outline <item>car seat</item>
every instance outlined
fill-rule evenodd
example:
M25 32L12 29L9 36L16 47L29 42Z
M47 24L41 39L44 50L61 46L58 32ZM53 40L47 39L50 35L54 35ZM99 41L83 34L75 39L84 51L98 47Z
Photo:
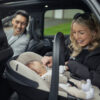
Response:
M42 34L39 28L36 29L36 20L32 17L30 20L29 29L29 33L31 38L28 46L26 49L26 51L31 51L37 53L41 55L43 55L47 52L51 51L52 49L52 41L50 41L50 40L46 38L47 39L43 39L41 35L42 35Z
M30 68L25 67L25 65L28 61L42 59L40 58L42 57L37 54L31 52L27 52L25 53L27 56L20 55L17 59L15 58L12 59L8 61L8 65L6 69L6 76L13 89L17 92L19 96L19 100L80 100L80 99L66 94L65 92L58 92L59 73L59 65L64 65L64 38L63 34L59 32L55 37L54 39L53 52L53 59L52 76L51 84L50 89L47 83L42 80L41 79L36 73L29 69ZM34 57L34 55L38 55L38 58ZM41 81L39 82L43 84L42 85L37 82L37 81ZM34 77L35 75L35 79L33 79Z

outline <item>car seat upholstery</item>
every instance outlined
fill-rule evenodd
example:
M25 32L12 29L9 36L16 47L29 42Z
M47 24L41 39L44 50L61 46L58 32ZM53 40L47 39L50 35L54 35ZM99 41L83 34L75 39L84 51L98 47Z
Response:
M29 44L26 49L26 51L31 51L37 53L41 55L43 55L47 52L51 51L52 49L52 45L50 40L46 38L47 39L42 39L42 36L40 35L42 35L40 30L38 27L36 30L35 26L36 22L34 18L31 18L30 20L29 29L29 33L31 38Z
M11 57L12 57L13 53L13 52L12 48L8 45L8 42L4 31L3 28L1 20L0 21L0 74L1 76L5 68L5 66L4 65L7 60Z
M20 54L16 60L24 64L24 65L30 61L34 60L41 61L39 60L43 57L41 56L40 55L33 52L24 52L26 53L22 53L21 56Z

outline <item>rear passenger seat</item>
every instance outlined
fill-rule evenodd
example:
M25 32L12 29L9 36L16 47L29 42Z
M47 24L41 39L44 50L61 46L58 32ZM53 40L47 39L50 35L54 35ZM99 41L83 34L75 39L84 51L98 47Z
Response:
M37 53L41 55L43 55L47 52L51 51L52 49L51 41L50 40L46 38L47 39L43 39L42 40L41 35L40 29L37 29L36 31L35 26L35 19L33 18L30 19L29 27L28 30L29 28L28 32L30 35L30 40L29 44L26 49L26 51L31 51Z

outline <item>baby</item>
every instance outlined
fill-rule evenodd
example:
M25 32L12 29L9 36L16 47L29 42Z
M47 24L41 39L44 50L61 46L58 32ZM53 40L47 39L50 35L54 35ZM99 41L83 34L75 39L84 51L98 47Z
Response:
M85 82L87 83L81 83L83 82L73 79L69 79L68 81L67 76L66 78L63 74L65 69L65 66L60 66L59 69L59 74L60 72L59 77L59 88L60 88L64 89L62 90L72 95L82 99L89 99L93 98L94 94L94 89L92 88L91 81L89 79ZM35 61L31 61L25 65L28 66L31 70L35 71L38 75L40 75L41 78L46 81L50 82L51 80L51 74L52 74L51 70L47 70L47 68L41 63L43 62ZM72 83L76 86L72 86L71 84Z
M42 62L36 61L31 61L25 65L27 66L34 71L39 75L41 76L45 74L47 72L46 67L43 66Z

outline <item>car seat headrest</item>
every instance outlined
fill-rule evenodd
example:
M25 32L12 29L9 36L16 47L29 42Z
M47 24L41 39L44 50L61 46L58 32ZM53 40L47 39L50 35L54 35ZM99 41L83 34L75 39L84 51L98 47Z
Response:
M31 52L25 52L20 55L19 56L16 60L24 64L26 64L30 61L35 60L40 61L42 57L42 56L39 55L35 53Z

